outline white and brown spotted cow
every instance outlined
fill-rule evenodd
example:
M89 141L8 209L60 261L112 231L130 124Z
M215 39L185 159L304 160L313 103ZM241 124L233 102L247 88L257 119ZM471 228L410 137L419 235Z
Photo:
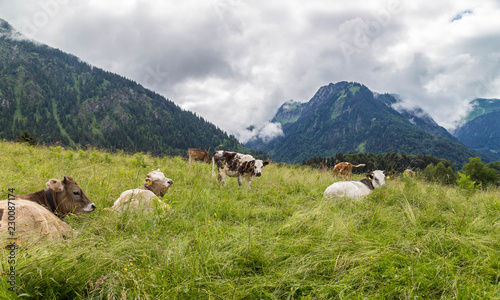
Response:
M224 186L226 181L226 176L233 177L238 177L238 182L241 187L244 177L247 181L250 188L252 178L261 176L263 167L270 163L269 162L256 159L250 155L220 150L214 153L212 157L212 165L213 163L212 175L215 176L215 166L217 166L218 172L218 180L220 185Z

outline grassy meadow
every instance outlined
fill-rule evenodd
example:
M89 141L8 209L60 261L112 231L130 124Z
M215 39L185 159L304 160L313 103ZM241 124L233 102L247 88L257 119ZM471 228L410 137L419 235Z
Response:
M262 177L254 179L251 188L239 187L235 178L229 178L226 186L221 188L211 174L212 166L201 163L190 165L180 157L154 157L143 154L110 153L97 150L74 151L53 147L32 146L0 141L0 199L7 199L8 189L15 188L16 194L25 194L45 189L45 183L51 178L73 177L98 208L91 214L67 217L65 221L79 234L65 240L21 246L16 255L17 293L9 291L10 286L5 275L0 276L0 299L177 299L500 299L500 192L497 187L473 192L411 178L392 177L387 183L362 200L322 198L325 188L341 178L332 177L331 172L273 163L265 167ZM158 168L175 183L162 199L172 207L169 211L155 209L151 212L132 211L117 213L107 210L123 191L143 185L146 173ZM0 256L0 269L7 273L9 267L7 249Z

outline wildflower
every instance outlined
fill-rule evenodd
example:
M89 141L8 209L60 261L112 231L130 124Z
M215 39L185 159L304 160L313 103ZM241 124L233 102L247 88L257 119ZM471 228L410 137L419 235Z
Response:
M134 263L130 262L130 266L133 266L133 264Z
M126 271L128 271L128 269L126 268L123 269Z

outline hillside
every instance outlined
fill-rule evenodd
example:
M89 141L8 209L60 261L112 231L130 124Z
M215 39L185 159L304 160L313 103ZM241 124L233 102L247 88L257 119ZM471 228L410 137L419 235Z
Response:
M0 139L14 140L26 129L41 143L67 145L72 147L87 146L149 152L156 154L185 154L187 148L193 147L213 150L217 148L244 151L243 147L233 136L229 136L219 128L190 112L183 110L171 101L123 77L92 66L71 55L44 45L21 39L19 34L6 22L0 19Z
M32 147L21 144L0 142L0 198L6 200L8 188L14 188L16 194L29 193L44 189L48 179L72 176L98 208L92 214L66 217L65 221L79 234L61 241L22 245L16 252L17 291L20 298L55 300L62 299L439 299L494 299L498 294L498 282L500 249L497 244L500 239L498 189L470 191L409 178L405 180L393 177L367 197L358 201L347 199L324 201L323 192L331 183L341 179L314 169L273 163L265 167L262 177L253 179L251 189L239 186L233 177L223 189L211 175L211 166L204 164L190 165L178 157L157 157L139 154L115 154L96 150L74 151L53 147ZM175 183L163 198L172 210L155 209L149 213L138 212L114 213L108 210L122 191L142 185L147 172L159 168ZM15 293L9 291L8 276L0 276L0 299L16 299ZM0 270L9 273L9 251L0 251Z
M470 105L472 106L472 110L468 113L464 120L467 122L472 120L482 115L490 113L496 111L500 110L500 99L490 99L478 98L471 101Z
M454 134L463 144L487 157L493 161L500 161L500 99L476 99L471 102L473 109L465 118L466 122L459 127L454 132Z
M320 88L307 104L290 106L288 102L282 106L274 120L282 123L284 135L264 144L254 140L245 145L252 148L256 146L270 154L275 160L287 162L299 162L315 156L329 157L338 152L346 153L350 152L381 153L391 152L413 154L428 154L447 159L459 164L468 163L468 158L479 155L457 141L443 128L439 126L428 116L418 111L406 112L398 112L390 106L396 101L390 94L375 95L366 87L358 83L339 82Z

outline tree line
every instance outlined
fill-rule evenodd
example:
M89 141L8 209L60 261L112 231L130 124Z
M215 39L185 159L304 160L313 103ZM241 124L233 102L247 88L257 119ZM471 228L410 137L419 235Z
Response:
M371 170L384 170L386 174L392 175L402 173L408 168L420 174L420 176L429 181L439 182L443 184L456 185L466 185L471 183L476 187L487 186L491 184L500 185L500 162L494 162L484 165L479 157L469 158L469 163L460 166L446 159L438 158L434 156L421 154L415 155L408 155L404 153L399 154L394 152L390 152L385 154L363 153L350 153L344 154L339 152L335 156L327 157L313 157L302 162L302 165L310 166L314 168L331 169L339 162L349 162L355 165L361 164L365 164L366 166L351 169L353 173L361 174Z

